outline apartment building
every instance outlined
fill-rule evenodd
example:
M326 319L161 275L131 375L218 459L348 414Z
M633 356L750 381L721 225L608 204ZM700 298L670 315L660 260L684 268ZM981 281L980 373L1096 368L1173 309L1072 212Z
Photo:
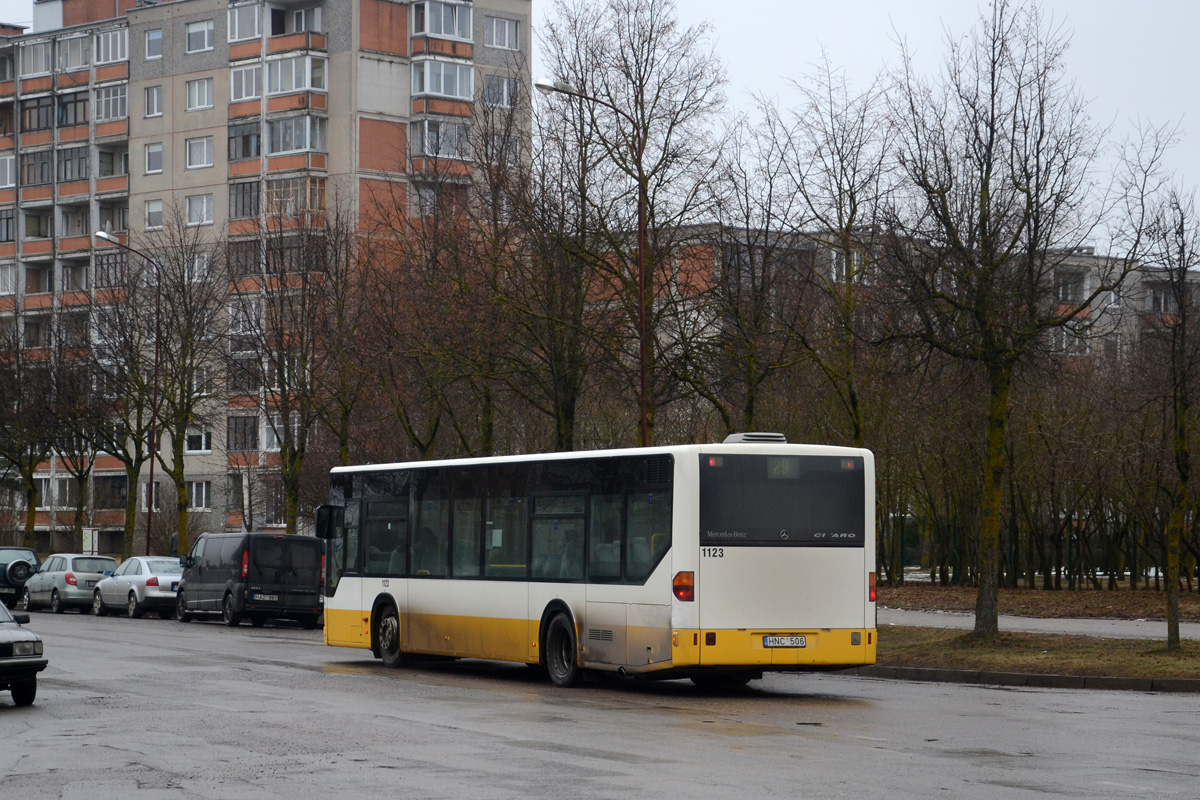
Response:
M424 0L418 3L383 0L139 0L37 0L32 31L0 23L0 325L29 349L46 348L57 325L89 336L87 309L124 251L94 235L101 230L125 245L147 247L172 219L211 229L222 239L252 238L263 230L269 207L319 211L332 194L364 216L378 197L400 197L391 188L420 174L424 159L461 160L461 175L470 175L469 153L460 144L481 103L507 103L529 86L531 0ZM214 422L190 432L184 446L195 531L245 525L245 471L231 466L252 463L269 473L274 443L254 411L228 404L211 415ZM86 548L101 552L120 551L127 483L119 462L100 453L93 470ZM67 546L77 488L54 457L38 471L42 494L35 545L43 552ZM255 527L280 526L283 517L267 491ZM149 476L144 473L138 501L145 512ZM228 393L217 387L215 404ZM415 203L421 187L410 186Z

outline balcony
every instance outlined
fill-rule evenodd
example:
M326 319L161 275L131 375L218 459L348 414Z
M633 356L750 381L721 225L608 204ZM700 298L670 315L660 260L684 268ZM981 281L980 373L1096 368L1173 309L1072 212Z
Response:
M327 38L325 34L311 31L305 31L296 33L273 36L268 39L268 54L274 54L294 50L308 50L325 51L327 47Z

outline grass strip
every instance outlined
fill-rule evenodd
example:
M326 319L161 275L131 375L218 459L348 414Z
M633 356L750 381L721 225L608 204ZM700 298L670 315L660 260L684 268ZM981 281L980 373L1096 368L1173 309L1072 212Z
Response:
M1200 679L1200 643L1185 640L1180 651L1168 652L1162 641L1111 639L1069 635L1004 632L992 639L982 640L972 634L957 630L889 625L880 627L877 660L879 666L1012 672L1035 674L1094 676L1160 679Z

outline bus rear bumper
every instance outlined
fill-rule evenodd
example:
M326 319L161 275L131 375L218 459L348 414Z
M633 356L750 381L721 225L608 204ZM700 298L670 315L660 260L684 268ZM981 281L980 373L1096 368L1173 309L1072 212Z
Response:
M870 665L876 661L877 635L876 629L831 629L763 630L742 629L694 630L681 629L672 631L672 662L675 667L699 666L704 667L749 666L771 669L796 669Z

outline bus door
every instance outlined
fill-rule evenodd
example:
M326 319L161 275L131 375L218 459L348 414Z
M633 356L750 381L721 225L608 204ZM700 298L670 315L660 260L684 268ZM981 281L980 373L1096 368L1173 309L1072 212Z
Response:
M325 638L327 644L357 647L370 647L369 608L364 608L362 581L357 579L362 573L360 507L359 502L349 502L345 507L339 531L336 523L328 532L326 556ZM350 580L341 580L346 575L355 576Z

